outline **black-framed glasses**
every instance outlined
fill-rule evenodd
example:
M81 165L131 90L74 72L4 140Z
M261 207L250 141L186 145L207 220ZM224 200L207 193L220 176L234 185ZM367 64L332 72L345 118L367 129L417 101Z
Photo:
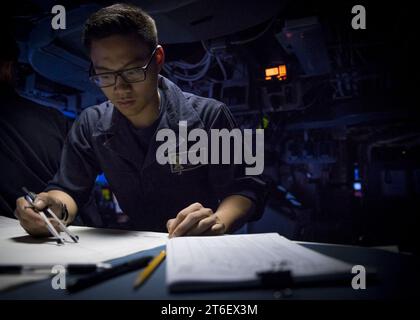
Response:
M89 71L89 79L96 85L101 88L112 86L116 84L117 78L119 75L126 83L132 83L141 82L146 80L146 71L149 66L156 51L159 46L157 46L152 53L146 65L139 67L130 68L118 71L108 72L98 74L94 74L94 69L92 63Z

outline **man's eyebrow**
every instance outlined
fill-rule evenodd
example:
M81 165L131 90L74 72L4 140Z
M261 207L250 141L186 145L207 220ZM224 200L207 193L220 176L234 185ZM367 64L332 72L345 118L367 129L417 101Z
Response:
M138 57L126 63L118 70L113 70L103 66L97 65L93 65L95 69L100 70L102 70L112 72L122 70L128 66L133 64L139 62L145 61L147 58L142 57Z

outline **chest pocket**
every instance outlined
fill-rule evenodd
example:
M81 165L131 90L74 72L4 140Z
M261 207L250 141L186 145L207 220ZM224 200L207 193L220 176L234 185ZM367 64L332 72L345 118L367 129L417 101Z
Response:
M208 167L206 164L181 164L175 160L173 164L169 163L164 165L156 164L153 165L153 169L147 171L147 175L145 180L149 180L152 187L158 188L167 192L173 193L177 191L181 192L185 192L186 189L200 188L200 185L208 183L207 173ZM180 155L172 155L174 156L178 156L178 160Z
M181 175L190 171L202 169L202 167L206 166L206 163L201 163L199 162L195 164L190 163L190 158L188 158L192 155L195 155L195 153L182 152L180 153L173 152L168 154L168 158L170 159L170 163L168 164L170 168L170 172L173 174ZM187 163L181 163L181 159L184 157L187 161ZM192 175L191 173L190 176Z

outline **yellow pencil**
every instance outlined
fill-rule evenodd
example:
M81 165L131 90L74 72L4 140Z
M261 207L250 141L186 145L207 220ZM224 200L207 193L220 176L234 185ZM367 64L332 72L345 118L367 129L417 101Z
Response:
M146 281L153 272L159 265L163 260L165 258L166 254L165 250L162 250L148 265L146 268L139 273L134 283L134 288L138 287Z

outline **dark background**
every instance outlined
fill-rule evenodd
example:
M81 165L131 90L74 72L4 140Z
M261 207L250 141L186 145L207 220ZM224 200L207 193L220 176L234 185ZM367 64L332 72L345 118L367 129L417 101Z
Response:
M419 253L414 238L418 228L420 184L420 133L418 104L415 85L418 74L418 18L409 3L399 2L389 5L379 1L268 1L152 0L146 1L133 1L154 17L157 23L160 41L166 51L166 66L162 74L178 84L184 90L224 101L231 109L241 127L252 128L265 127L265 178L270 184L271 191L266 212L261 220L248 224L246 232L279 232L290 239L375 246L394 246L398 250ZM81 29L86 18L100 7L112 3L108 1L59 1L66 9L67 30L52 30L51 25L53 1L17 1L2 14L10 18L20 49L18 87L20 94L45 106L59 109L73 119L85 108L104 100L103 94L88 81L89 59L80 42ZM103 178L99 177L97 183L97 201L104 217L104 226L115 227L124 226L124 215L118 211ZM359 3L366 8L366 30L353 30L351 8ZM285 64L288 72L285 80L265 80L265 68Z

